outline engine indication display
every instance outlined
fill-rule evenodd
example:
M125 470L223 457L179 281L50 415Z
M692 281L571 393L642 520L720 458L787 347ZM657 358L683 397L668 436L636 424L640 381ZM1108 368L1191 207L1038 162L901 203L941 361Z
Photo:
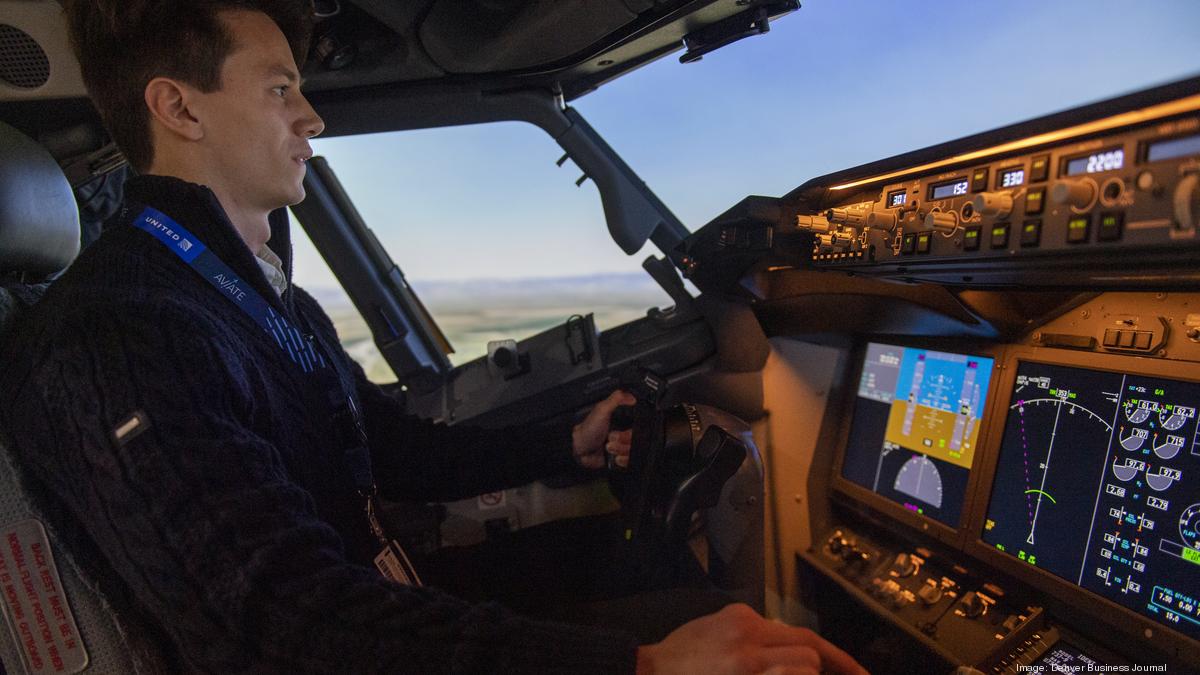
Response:
M967 195L969 188L969 182L967 178L963 178L932 185L929 191L929 200L935 200L944 199Z
M913 512L927 516L953 527L958 525L969 474L975 454L994 361L990 358L872 343L867 346L851 430L842 467L843 477Z
M999 550L1197 639L1200 635L1200 605L1196 604L1200 583L1200 465L1200 430L1197 418L1200 384L1129 374L1023 362L1018 368L982 539Z
M1124 151L1120 148L1109 148L1086 155L1065 160L1063 175L1070 176L1082 174L1089 174L1120 169L1124 167Z

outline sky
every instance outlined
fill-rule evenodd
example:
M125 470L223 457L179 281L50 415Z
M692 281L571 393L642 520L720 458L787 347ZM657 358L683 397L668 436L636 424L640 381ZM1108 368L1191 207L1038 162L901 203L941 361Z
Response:
M1067 108L1200 73L1200 0L978 0L901 2L894 0L804 0L800 10L773 23L769 34L746 39L684 66L672 54L614 81L571 103L693 232L748 194L779 196L813 177ZM368 224L417 288L422 280L580 276L636 271L653 246L627 257L608 236L595 185L574 186L580 172L571 164L555 167L562 150L539 129L519 122L315 140L314 150L329 160ZM326 287L336 283L316 251L301 237L296 246L296 281L306 287Z

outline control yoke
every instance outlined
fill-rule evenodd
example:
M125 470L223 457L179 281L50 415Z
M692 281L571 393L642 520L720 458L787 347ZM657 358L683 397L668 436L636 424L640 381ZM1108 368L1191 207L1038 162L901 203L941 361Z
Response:
M762 590L762 504L763 474L761 460L746 423L726 413L704 405L680 404L659 411L648 405L626 407L614 416L614 428L627 421L633 433L628 469L612 473L610 481L622 504L622 536L637 556L652 560L685 552L697 511L702 514L709 547L709 575L719 588L748 593L744 600L757 606Z

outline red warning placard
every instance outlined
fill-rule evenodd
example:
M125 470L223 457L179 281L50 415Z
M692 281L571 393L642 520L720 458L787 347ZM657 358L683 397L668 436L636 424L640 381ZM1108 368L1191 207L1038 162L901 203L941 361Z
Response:
M81 672L87 665L88 658L64 593L60 577L52 557L46 532L39 521L31 519L0 527L0 597L3 601L4 614L14 639L20 645L27 672L36 675L59 673L68 674Z

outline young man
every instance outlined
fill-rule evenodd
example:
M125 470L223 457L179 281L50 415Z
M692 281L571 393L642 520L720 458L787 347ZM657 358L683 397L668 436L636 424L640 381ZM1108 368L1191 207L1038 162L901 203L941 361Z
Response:
M595 672L714 673L858 671L852 659L811 633L772 623L740 605L685 625L660 643L640 647L625 633L531 620L491 605L473 606L416 583L402 551L381 536L371 514L375 495L408 500L449 500L526 482L573 465L600 468L605 451L628 454L629 435L609 432L610 413L631 398L620 391L596 406L580 425L490 432L436 425L403 415L399 405L370 383L339 346L330 321L310 296L290 285L289 239L279 208L301 201L309 141L324 125L299 91L298 59L305 53L306 14L297 0L68 0L67 13L86 82L105 123L140 176L127 183L125 207L100 240L85 251L3 346L17 367L0 377L2 423L13 433L18 455L71 521L82 524L87 547L120 581L116 590L179 672Z

